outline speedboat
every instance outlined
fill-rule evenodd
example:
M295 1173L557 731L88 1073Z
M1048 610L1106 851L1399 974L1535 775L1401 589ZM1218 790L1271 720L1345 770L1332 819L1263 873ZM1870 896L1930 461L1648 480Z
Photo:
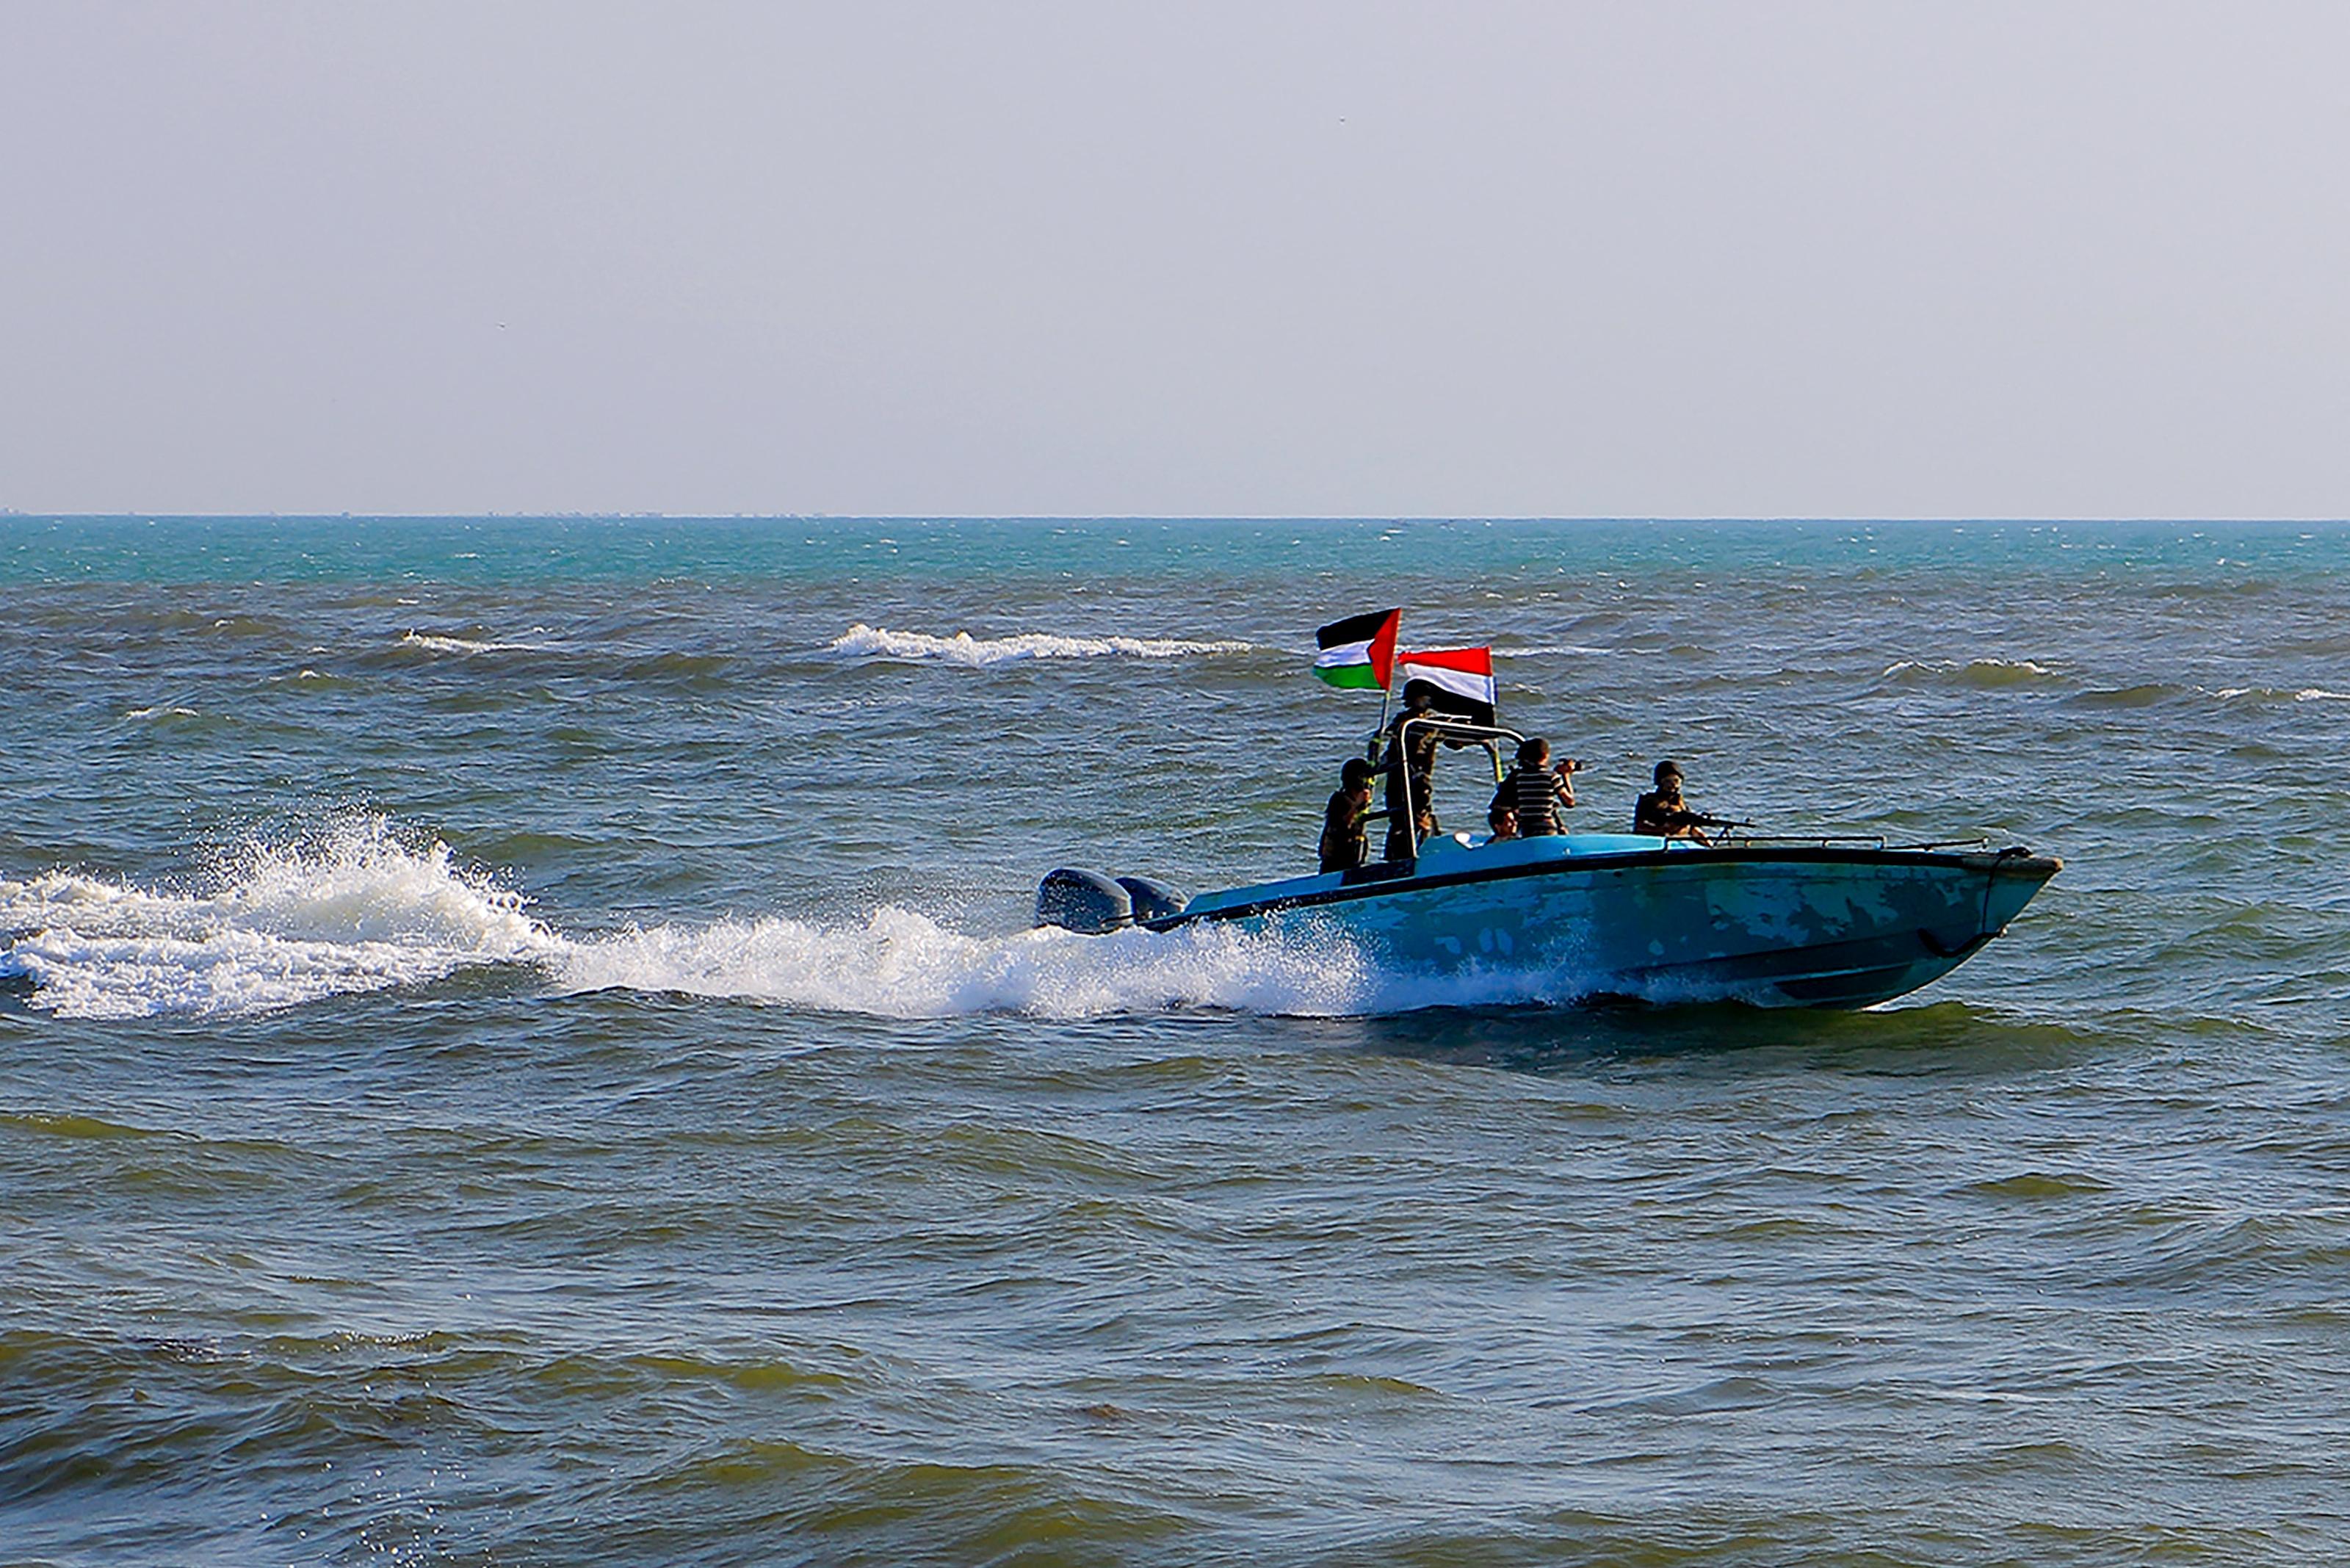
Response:
M1859 1008L1907 994L1943 976L2002 932L2063 864L2057 858L1980 839L1895 846L1877 836L1779 838L1733 829L1713 843L1642 834L1573 833L1498 840L1469 834L1430 835L1411 857L1182 898L1149 877L1113 877L1064 867L1047 876L1038 891L1037 923L1097 934L1134 925L1159 932L1208 922L1353 942L1391 965L1438 971L1528 971L1546 978L1543 994L1631 997L1656 1002L1739 1001L1761 1005ZM1506 728L1430 716L1404 722L1435 726L1445 742L1484 749L1501 777L1501 747L1523 738ZM1411 810L1409 779L1378 818Z

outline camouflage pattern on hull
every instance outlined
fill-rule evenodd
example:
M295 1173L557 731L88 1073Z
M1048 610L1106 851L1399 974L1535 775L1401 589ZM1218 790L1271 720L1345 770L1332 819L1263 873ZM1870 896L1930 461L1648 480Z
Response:
M1409 867L1380 866L1202 896L1162 927L1203 919L1331 929L1399 964L1450 971L1471 967L1554 973L1577 995L1624 994L1659 1001L1739 1000L1760 1004L1855 1008L1904 995L1947 973L2006 926L2062 864L2022 850L1990 853L1742 844L1712 848L1631 835L1572 835L1488 845L1434 838Z

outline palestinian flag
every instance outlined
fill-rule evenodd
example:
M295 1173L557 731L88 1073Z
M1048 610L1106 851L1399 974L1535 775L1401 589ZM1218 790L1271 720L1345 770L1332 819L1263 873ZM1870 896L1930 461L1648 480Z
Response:
M1396 655L1396 644L1400 610L1395 608L1350 617L1318 628L1316 635L1318 651L1313 671L1332 687L1357 689L1388 689Z
M1396 687L1408 697L1414 683L1421 683L1431 689L1435 711L1489 726L1496 721L1496 686L1490 647L1474 648L1408 651L1396 655L1393 671Z

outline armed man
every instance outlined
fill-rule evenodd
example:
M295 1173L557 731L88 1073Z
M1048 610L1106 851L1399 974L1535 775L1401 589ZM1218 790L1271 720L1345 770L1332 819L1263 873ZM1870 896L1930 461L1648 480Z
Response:
M1319 872L1347 871L1364 864L1367 857L1366 821L1373 795L1371 764L1360 757L1347 759L1343 766L1340 786L1328 799L1318 850Z
M1431 799L1434 766L1440 736L1433 724L1420 724L1406 733L1407 721L1434 717L1434 691L1424 681L1411 680L1406 686L1402 711L1386 732L1387 750L1381 766L1386 777L1386 801L1389 815L1384 858L1393 862L1415 858L1419 843L1438 829ZM1412 809L1409 815L1404 811L1407 780Z
M1678 763L1669 760L1659 763L1654 770L1655 790L1638 795L1634 816L1633 832L1672 838L1687 838L1703 846L1712 844L1704 828L1735 826L1728 821L1691 810L1682 794L1682 772Z

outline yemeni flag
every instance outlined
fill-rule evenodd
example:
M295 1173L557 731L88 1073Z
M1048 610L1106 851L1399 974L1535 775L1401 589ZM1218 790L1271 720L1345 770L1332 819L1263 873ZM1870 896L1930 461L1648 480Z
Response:
M1408 651L1396 655L1393 671L1395 682L1408 698L1414 682L1430 688L1434 710L1480 724L1492 725L1496 719L1496 687L1490 647Z
M1399 607L1351 617L1317 628L1316 636L1318 653L1314 665L1314 673L1332 687L1346 689L1388 689L1396 656Z

